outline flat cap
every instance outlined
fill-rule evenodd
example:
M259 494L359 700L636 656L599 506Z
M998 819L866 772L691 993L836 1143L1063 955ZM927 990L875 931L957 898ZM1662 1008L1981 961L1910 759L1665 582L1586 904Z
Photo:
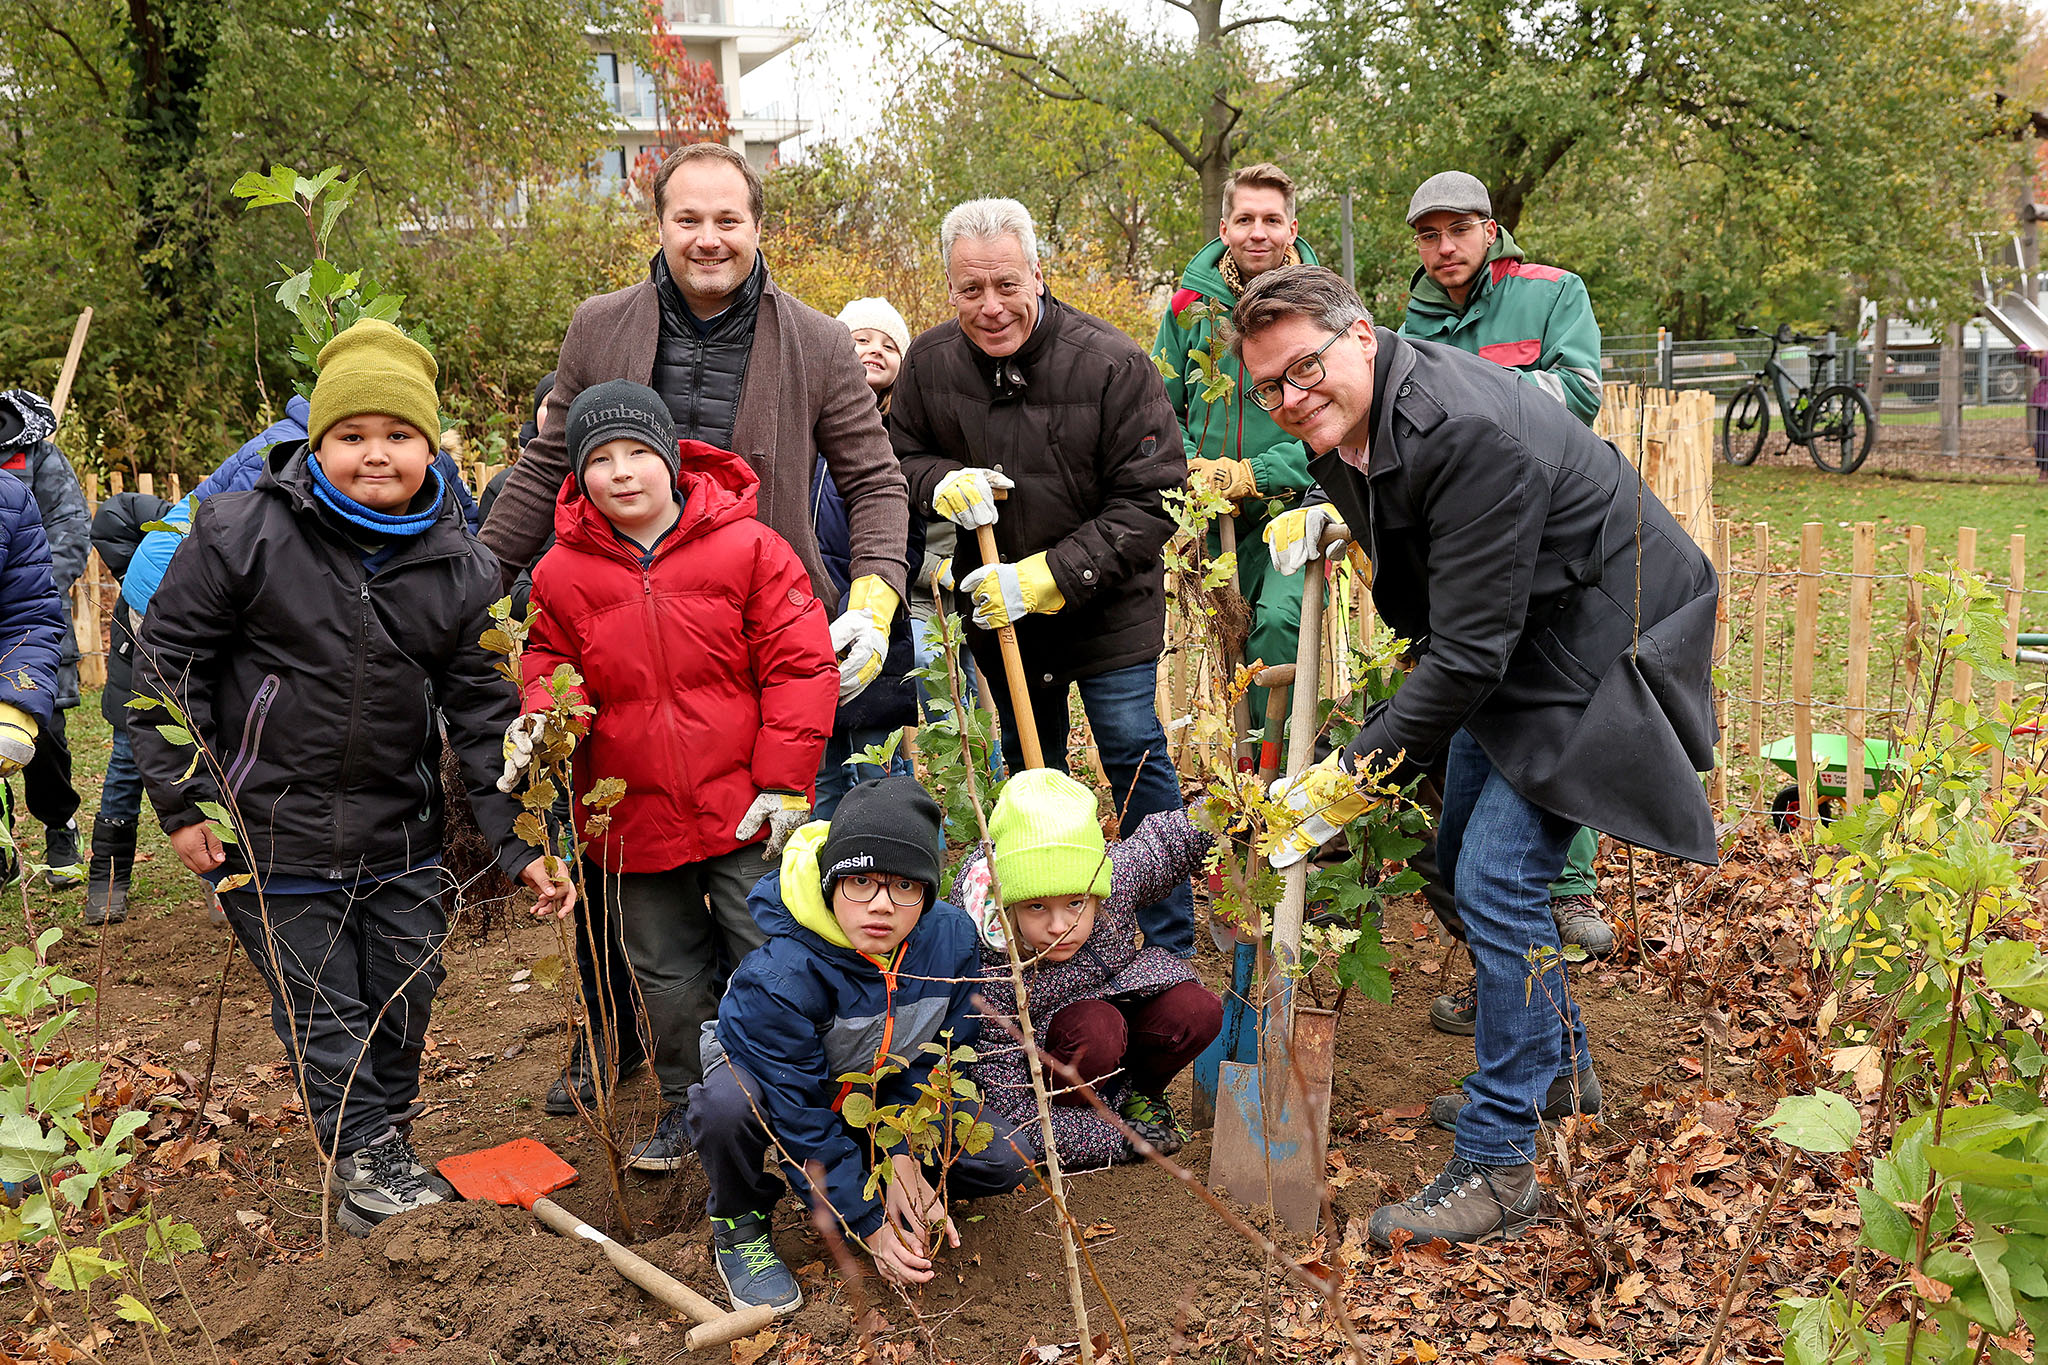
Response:
M1412 226L1421 216L1440 211L1478 214L1490 218L1492 211L1490 197L1484 184L1474 176L1460 171L1445 171L1432 176L1422 183L1411 199L1406 220Z

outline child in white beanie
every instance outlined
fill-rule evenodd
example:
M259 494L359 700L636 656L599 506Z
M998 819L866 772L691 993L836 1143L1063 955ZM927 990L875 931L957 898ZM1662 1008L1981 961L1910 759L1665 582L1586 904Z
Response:
M876 394L878 405L886 416L891 391L900 371L903 354L907 351L911 338L907 324L898 310L885 298L872 297L853 300L841 310L837 319L849 328L870 387Z

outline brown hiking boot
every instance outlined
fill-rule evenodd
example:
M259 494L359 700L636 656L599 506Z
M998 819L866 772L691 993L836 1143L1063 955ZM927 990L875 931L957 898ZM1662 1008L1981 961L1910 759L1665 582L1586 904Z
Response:
M1476 1244L1499 1238L1517 1238L1537 1216L1542 1196L1533 1165L1483 1166L1454 1156L1436 1180L1405 1202L1381 1206L1371 1216L1368 1231L1373 1244L1387 1248L1395 1231L1406 1230L1415 1244L1438 1240L1454 1244Z
M1580 946L1591 957L1605 957L1614 949L1614 931L1604 918L1599 901L1592 895L1576 894L1554 898L1551 902L1551 910L1562 944Z

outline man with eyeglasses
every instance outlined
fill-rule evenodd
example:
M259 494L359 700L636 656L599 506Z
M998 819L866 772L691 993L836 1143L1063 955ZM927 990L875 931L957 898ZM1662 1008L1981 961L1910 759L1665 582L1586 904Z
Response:
M1418 659L1399 691L1370 710L1351 744L1279 792L1308 827L1273 853L1279 866L1365 810L1355 779L1363 766L1443 767L1438 852L1468 937L1477 980L1476 1070L1459 1093L1436 1098L1429 1116L1457 1136L1444 1173L1409 1200L1376 1210L1368 1233L1384 1247L1396 1232L1465 1244L1519 1234L1538 1213L1537 1118L1599 1112L1601 1094L1566 973L1547 892L1580 825L1703 865L1717 862L1714 822L1698 772L1713 767L1716 733L1709 682L1718 584L1707 558L1610 444L1509 372L1450 347L1377 329L1355 291L1330 270L1300 265L1258 279L1233 309L1234 340L1251 397L1308 446L1316 485L1301 508L1276 517L1267 530L1277 572L1301 572L1331 532L1359 538L1372 562L1375 606Z
M1470 174L1449 170L1430 177L1414 192L1407 215L1420 256L1399 336L1449 344L1515 370L1590 426L1601 404L1600 334L1583 281L1570 271L1528 262L1510 234L1491 218L1490 196L1484 184ZM1612 952L1615 934L1602 915L1593 868L1598 836L1583 828L1574 838L1565 869L1551 889L1553 914L1563 940L1597 957ZM1437 997L1430 1010L1431 1026L1445 1033L1471 1035L1476 998L1468 988ZM1426 851L1418 866L1430 880L1425 894L1455 935L1460 929L1446 903L1450 897L1433 875L1433 859Z

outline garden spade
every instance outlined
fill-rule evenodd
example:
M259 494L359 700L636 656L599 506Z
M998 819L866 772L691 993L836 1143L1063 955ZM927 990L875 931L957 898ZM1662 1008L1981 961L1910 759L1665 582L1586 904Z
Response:
M697 1324L684 1337L686 1349L697 1350L719 1346L760 1331L776 1321L776 1310L767 1305L734 1311L725 1310L545 1197L577 1180L577 1171L541 1142L526 1137L489 1149L443 1159L437 1168L465 1199L527 1208L556 1233L596 1243L619 1272L664 1305L686 1315Z
M1248 1204L1269 1204L1285 1226L1296 1233L1313 1234L1320 1215L1334 1054L1334 1015L1318 1010L1295 1010L1290 972L1299 959L1310 862L1304 858L1284 870L1282 899L1275 911L1257 1064L1226 1062L1220 1064L1216 1127L1209 1186ZM1327 579L1325 558L1307 565L1288 734L1287 775L1298 780L1313 759ZM1334 533L1324 539L1324 550L1343 537Z

